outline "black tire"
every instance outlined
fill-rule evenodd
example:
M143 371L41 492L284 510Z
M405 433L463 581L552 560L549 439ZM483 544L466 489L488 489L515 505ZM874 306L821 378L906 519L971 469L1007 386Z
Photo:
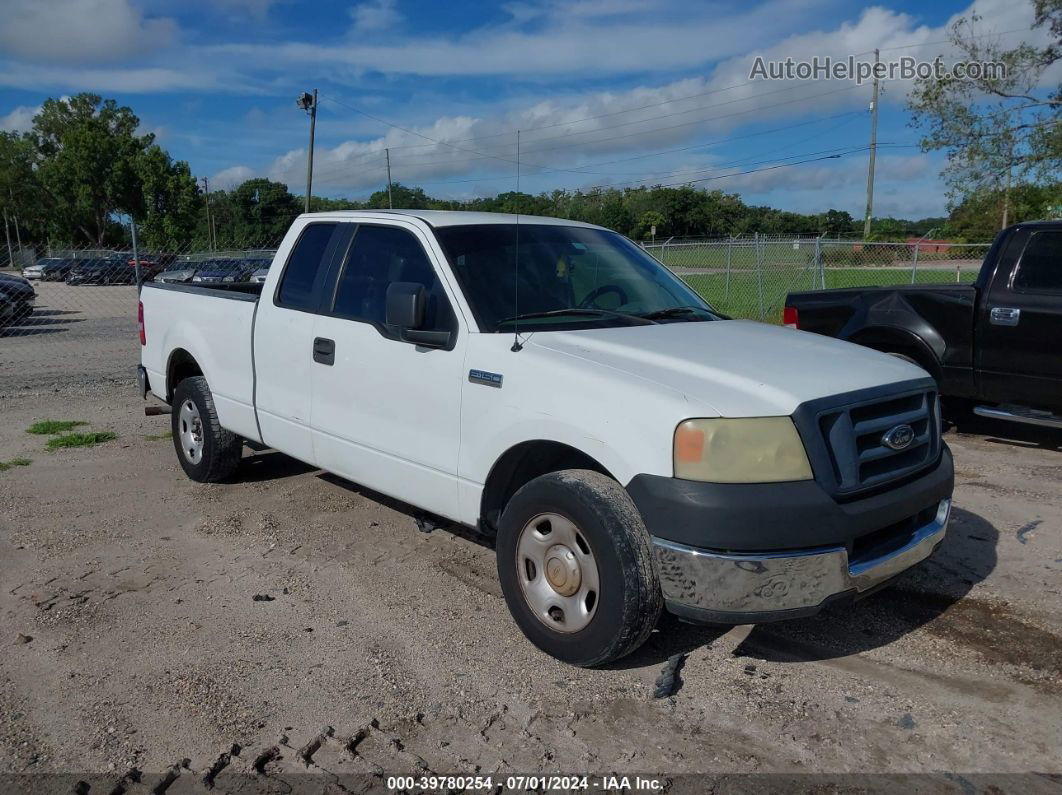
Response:
M496 548L499 579L509 610L526 637L541 650L565 662L582 667L600 666L618 659L637 649L652 633L662 611L662 594L653 564L650 539L639 512L624 489L611 478L591 470L566 470L537 477L518 490L508 503L500 519ZM598 569L599 589L590 623L578 631L563 633L550 628L532 610L520 586L517 552L521 532L537 515L553 513L572 521L589 546Z
M172 404L171 423L172 438L179 462L188 477L197 482L217 482L229 478L237 468L242 456L242 441L240 437L220 426L212 396L205 378L200 375L181 380L175 390ZM196 461L182 443L182 407L190 400L199 415L202 444L200 458Z

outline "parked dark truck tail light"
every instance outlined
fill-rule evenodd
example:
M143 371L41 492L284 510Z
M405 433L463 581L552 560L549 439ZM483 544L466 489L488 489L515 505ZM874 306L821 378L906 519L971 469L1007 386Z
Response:
M786 306L783 311L783 325L788 328L799 329L799 314L797 308L789 306Z
M1062 338L1062 220L1016 224L1000 232L986 256L973 285L951 284L842 289L789 294L784 311L787 325L790 317L804 330L857 343L916 363L936 379L942 395L960 408L971 405L982 416L1062 429L1062 358L1059 354L1059 342Z
M950 516L954 466L940 433L936 383L919 368L901 359L810 334L723 317L682 281L632 242L601 227L550 218L520 219L500 214L423 211L344 211L303 215L291 227L262 283L144 284L141 317L151 314L153 334L143 342L138 384L169 405L176 456L189 478L213 483L236 473L244 444L270 447L431 514L496 536L498 577L508 608L525 635L542 650L574 665L601 665L631 652L651 634L663 609L692 621L748 623L811 615L829 604L867 594L930 555L943 539Z

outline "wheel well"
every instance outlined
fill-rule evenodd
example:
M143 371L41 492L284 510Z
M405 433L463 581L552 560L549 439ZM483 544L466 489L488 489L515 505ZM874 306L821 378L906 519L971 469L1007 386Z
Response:
M941 374L941 368L940 363L936 356L923 341L917 338L880 330L876 331L872 330L854 337L849 341L886 353L898 354L909 359L923 368L935 379L939 381Z
M568 469L585 469L598 472L609 477L613 477L598 461L573 447L555 441L537 440L519 444L506 451L493 466L487 478L481 500L481 523L491 530L495 530L501 514L511 497L524 485L531 480L547 473Z
M177 349L171 354L168 366L166 383L167 389L167 400L172 402L172 397L177 384L182 380L189 377L203 375L202 371L198 363L193 356L183 349Z

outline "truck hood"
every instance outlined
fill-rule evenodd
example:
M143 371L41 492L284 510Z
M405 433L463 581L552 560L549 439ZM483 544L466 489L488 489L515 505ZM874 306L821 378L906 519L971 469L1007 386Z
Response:
M929 376L924 370L899 358L824 336L749 321L731 320L673 323L605 329L533 333L527 344L619 371L681 393L704 412L727 417L783 416L791 414L800 404L813 399Z

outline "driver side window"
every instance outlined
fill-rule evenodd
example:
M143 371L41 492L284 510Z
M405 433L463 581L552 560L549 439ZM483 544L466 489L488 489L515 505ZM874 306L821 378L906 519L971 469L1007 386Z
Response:
M371 323L381 330L386 330L386 296L389 285L395 282L410 282L422 285L427 295L422 331L449 331L455 328L455 318L441 283L421 244L410 232L396 227L359 225L346 261L339 276L331 314L348 319Z

